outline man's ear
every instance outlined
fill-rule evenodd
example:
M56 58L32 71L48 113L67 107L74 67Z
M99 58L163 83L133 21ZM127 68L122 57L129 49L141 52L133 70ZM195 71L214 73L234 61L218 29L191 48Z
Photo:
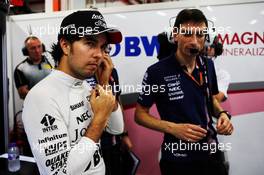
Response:
M70 43L63 38L61 38L59 42L62 49L64 55L68 55L70 52Z
M173 33L174 43L177 43L178 41L179 34L177 33Z

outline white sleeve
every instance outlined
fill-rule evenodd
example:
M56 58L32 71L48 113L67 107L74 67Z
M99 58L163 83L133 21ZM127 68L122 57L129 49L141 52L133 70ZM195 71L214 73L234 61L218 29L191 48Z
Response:
M109 119L106 127L106 131L111 134L116 135L123 133L124 129L124 124L123 113L120 105L118 102L118 107L116 111L112 112Z
M44 94L39 92L37 93L30 93L28 94L24 103L23 113L22 116L25 129L33 154L41 173L49 175L58 175L73 174L71 175L83 174L83 173L91 161L95 152L98 150L97 145L90 139L86 137L82 137L78 143L71 147L69 135L66 124L61 115L60 108L55 99Z
M225 97L227 97L227 92L229 84L230 84L231 78L230 74L226 71L222 69L218 69L216 72L218 87L219 91L223 93L224 93Z

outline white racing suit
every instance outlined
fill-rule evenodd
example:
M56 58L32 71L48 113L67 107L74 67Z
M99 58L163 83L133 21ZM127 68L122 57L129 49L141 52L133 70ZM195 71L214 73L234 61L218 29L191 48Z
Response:
M84 135L93 117L93 114L89 100L91 93L91 88L85 81L74 78L69 75L55 69L51 74L34 86L27 95L24 103L24 107L22 116L25 129L34 157L41 175L53 175L57 174L78 175L105 175L105 168L100 148L100 144L95 142ZM114 116L112 113L107 127L107 131L114 134L123 132L123 120L122 116Z

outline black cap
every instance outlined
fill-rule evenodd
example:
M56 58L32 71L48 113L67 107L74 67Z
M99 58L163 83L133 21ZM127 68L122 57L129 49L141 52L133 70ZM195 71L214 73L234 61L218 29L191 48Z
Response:
M108 28L105 21L103 16L99 11L95 10L87 10L85 11L79 11L72 13L64 18L62 22L60 27L60 31L58 35L58 40L59 40L65 35L76 35L80 37L82 37L92 35L97 35L101 33L106 33L107 35L108 41L110 44L114 44L119 43L122 41L122 35L120 31L116 29L112 28Z

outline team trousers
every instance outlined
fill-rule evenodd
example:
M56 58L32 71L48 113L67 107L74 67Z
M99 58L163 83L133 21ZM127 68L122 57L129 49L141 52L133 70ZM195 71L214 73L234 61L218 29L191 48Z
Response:
M160 163L160 167L161 173L163 175L228 175L228 171L221 157L222 155L220 151L216 153L209 156L208 155L208 159L204 160L197 161L179 162L169 161L161 159Z

